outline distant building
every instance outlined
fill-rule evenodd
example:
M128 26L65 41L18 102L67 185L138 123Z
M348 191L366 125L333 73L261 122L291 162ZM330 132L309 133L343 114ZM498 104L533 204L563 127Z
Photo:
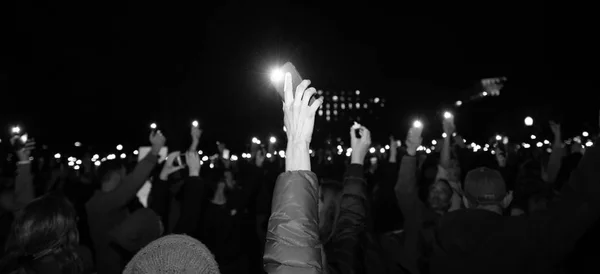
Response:
M362 94L359 90L351 91L328 91L318 90L318 94L324 98L323 106L317 111L317 121L323 122L327 124L341 124L345 125L354 121L359 121L367 120L371 121L378 120L383 113L383 110L385 106L385 98L378 96L367 96L366 94Z

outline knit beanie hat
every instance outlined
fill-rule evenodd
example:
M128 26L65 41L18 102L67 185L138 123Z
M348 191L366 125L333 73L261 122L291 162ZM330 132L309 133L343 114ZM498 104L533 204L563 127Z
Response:
M213 256L206 246L199 241L189 236L173 234L157 239L139 251L127 265L123 273L128 274L165 273L207 274L219 274L219 268Z

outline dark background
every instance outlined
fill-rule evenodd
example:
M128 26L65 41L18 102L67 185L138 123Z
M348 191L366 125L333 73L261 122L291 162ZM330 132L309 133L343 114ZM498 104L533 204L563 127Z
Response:
M400 3L378 8L352 7L345 3L313 5L317 8L303 8L278 2L255 5L193 3L126 1L62 1L47 3L28 1L2 4L3 32L0 68L0 88L3 102L0 111L0 123L7 133L10 125L18 123L39 140L56 146L80 142L114 147L118 143L137 145L146 140L149 122L156 121L167 134L171 143L183 143L190 120L199 119L204 129L204 147L218 138L232 144L246 142L254 134L265 137L271 132L282 134L281 110L276 93L269 85L268 71L272 66L290 60L316 88L338 90L360 90L365 94L375 94L387 97L386 125L392 133L402 136L414 115L427 116L431 136L442 132L435 118L441 109L470 94L475 83L482 77L506 76L509 80L501 96L467 104L456 113L459 130L469 138L485 138L496 132L513 132L520 135L525 115L532 115L538 122L553 117L569 124L572 132L596 128L598 108L566 107L580 99L574 93L557 98L552 69L556 61L547 47L547 40L555 34L547 22L542 1L513 4L430 4L423 6ZM388 132L381 132L377 138L384 141Z

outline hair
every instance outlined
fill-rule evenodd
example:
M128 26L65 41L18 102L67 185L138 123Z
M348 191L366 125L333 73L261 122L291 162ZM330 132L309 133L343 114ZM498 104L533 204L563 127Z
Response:
M76 251L79 239L75 209L66 198L53 194L48 194L32 201L17 215L12 225L9 237L6 246L6 255L0 262L0 273L36 273L36 267L42 259L51 258L62 273L81 273L83 269L83 264Z
M322 243L325 244L331 240L335 231L337 222L340 212L340 201L342 193L343 186L340 182L331 180L322 180L320 187L321 187L321 196L326 195L332 195L333 197L331 204L324 206L325 214L325 220L319 220L320 226L320 238ZM323 202L323 198L319 196L320 202Z

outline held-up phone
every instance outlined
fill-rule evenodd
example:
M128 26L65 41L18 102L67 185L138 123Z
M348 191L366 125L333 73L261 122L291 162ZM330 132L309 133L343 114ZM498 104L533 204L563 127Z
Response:
M174 160L173 165L174 166L178 167L179 166L185 166L187 162L186 160L186 156L185 154L181 154Z
M230 151L228 149L224 149L223 152L222 157L227 160L229 160L230 156Z
M285 78L285 74L289 72L292 77L293 92L295 93L297 87L303 80L300 74L295 67L291 62L287 62L279 69L278 73L281 73L282 77L278 77L278 79L273 79L272 83L283 101L285 97L284 90ZM316 98L316 94L309 100L309 105L313 105L312 104Z

